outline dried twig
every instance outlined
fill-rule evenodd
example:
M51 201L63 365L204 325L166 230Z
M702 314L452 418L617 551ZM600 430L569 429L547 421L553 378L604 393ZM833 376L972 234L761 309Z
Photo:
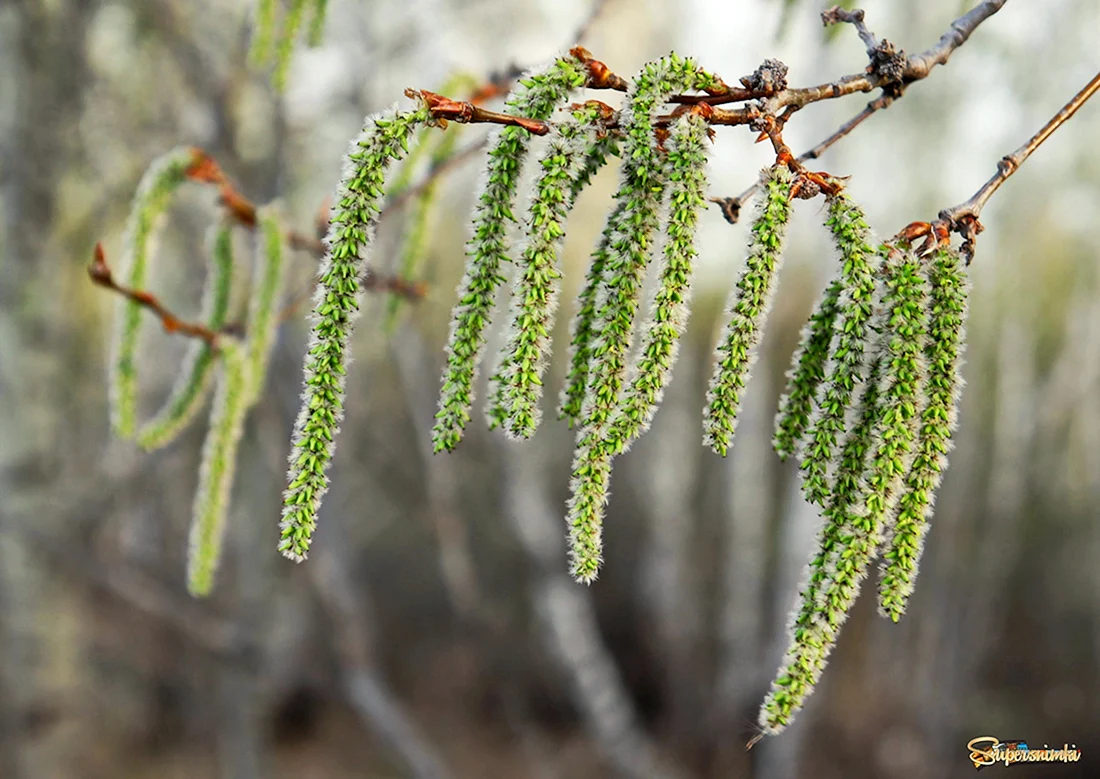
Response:
M829 137L797 158L800 162L818 158L824 151L843 138L874 113L889 107L902 93L909 84L927 77L935 66L945 64L955 49L963 44L980 24L1001 9L1007 0L987 0L955 21L935 45L920 53L905 58L898 78L880 65L876 72L847 76L831 83L807 89L786 90L772 97L771 110L792 107L796 110L818 100L839 97L849 94L883 88L884 94L870 103ZM834 13L839 9L831 9L823 14L823 23L849 22L854 24L868 48L874 70L875 54L885 42L879 43L863 24L863 11ZM759 184L754 184L736 197L715 197L710 200L719 204L727 221L737 223L741 209L757 192Z
M939 225L929 225L930 233L942 226L964 237L964 250L969 261L973 254L973 238L983 230L979 220L981 212L988 200L1009 177L1013 175L1026 160L1046 139L1075 114L1078 109L1093 95L1100 90L1100 73L1098 73L1036 133L1026 142L1012 153L1003 157L998 163L997 172L968 200L958 205L941 211L938 216Z
M178 333L206 341L213 350L218 348L218 333L200 324L183 321L171 312L152 294L148 292L129 288L116 282L109 266L101 243L96 243L93 260L86 269L93 283L116 292L148 309L159 317L165 330L170 333Z

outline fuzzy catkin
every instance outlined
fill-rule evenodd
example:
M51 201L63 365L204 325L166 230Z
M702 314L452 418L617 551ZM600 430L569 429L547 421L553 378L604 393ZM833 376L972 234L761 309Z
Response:
M927 370L925 401L920 414L920 425L916 454L906 476L898 503L889 545L883 555L879 593L879 610L882 615L896 622L903 615L912 592L935 494L947 465L947 455L951 448L951 436L957 425L958 403L963 383L960 373L969 290L969 283L961 257L956 250L946 247L937 250L923 265L929 289L928 306L928 342L925 351Z
M572 185L585 161L588 133L586 126L595 119L595 109L587 108L574 112L573 118L557 125L546 153L539 162L541 171L536 181L527 219L526 244L517 263L519 267L512 296L510 331L493 382L496 386L489 412L491 422L501 424L511 438L527 438L534 434L540 421L543 378L549 355L550 335L558 303L560 274L558 258L564 238L567 213L572 201Z
M843 548L842 538L844 511L858 495L877 411L878 375L881 368L881 358L875 358L862 389L857 423L849 432L844 444L836 489L825 512L816 542L816 550L808 565L788 627L789 647L760 710L759 725L769 734L777 733L787 726L816 686L837 638L839 629L848 612L835 610L824 596L832 582L832 561L838 551Z
M283 25L275 45L275 61L272 82L276 92L284 92L296 40L303 22L308 0L291 0L283 20Z
M780 459L784 461L796 452L809 422L818 388L824 379L838 306L838 302L843 289L843 281L838 276L829 283L800 334L800 340L787 373L787 388L780 400L775 423L773 447Z
M606 437L605 444L612 454L621 453L650 426L676 359L676 349L687 322L694 259L696 255L695 238L699 214L706 204L706 150L708 142L708 123L697 114L687 113L670 128L666 158L669 210L665 230L665 241L659 276L659 286L641 338L640 356L633 370L633 377L625 390Z
M868 365L859 393L859 403L851 425L845 432L834 488L822 519L813 554L804 574L798 598L788 626L789 646L776 678L761 707L759 724L769 733L777 733L787 725L816 686L837 638L840 626L846 617L846 612L829 611L830 604L823 594L831 586L835 556L845 548L842 539L846 508L859 498L874 429L879 412L878 393L883 360L884 341L873 328L872 341L868 348Z
M142 289L146 286L148 265L165 211L179 186L186 180L187 172L200 158L195 148L179 147L153 161L139 183L125 229L120 275L123 283L134 289ZM109 391L112 429L117 438L128 439L135 434L137 411L137 350L144 313L140 304L129 299L121 299L116 303L109 375Z
M248 317L248 354L250 386L248 401L250 405L259 397L266 379L270 354L274 345L278 320L277 306L284 286L285 272L285 262L282 231L277 211L271 206L264 206L257 211L256 260L254 267L254 278Z
M343 176L336 194L326 242L327 252L319 270L319 279L314 295L311 334L303 368L304 386L301 409L295 424L282 514L279 550L287 557L298 562L306 558L316 524L321 500L328 487L327 472L343 412L348 344L362 298L362 283L367 270L367 255L380 209L386 170L392 160L402 158L417 127L430 121L429 109L422 103L414 110L402 112L395 110L369 117L359 138L351 146Z
M918 259L911 251L885 247L882 335L881 350L869 370L861 404L860 419L842 446L837 480L826 507L818 551L810 563L805 586L792 621L791 645L760 711L759 724L769 734L778 733L788 725L814 687L836 641L837 632L852 607L883 536L884 526L912 457L918 407L924 375L923 354L927 331L926 313L927 294Z
M559 418L568 420L571 427L582 421L584 402L588 387L591 358L596 336L597 316L600 306L600 294L604 280L604 275L616 226L625 210L625 201L619 201L610 212L589 264L584 282L577 298L576 310L572 322L568 362L570 367L559 399Z
M837 304L833 340L829 347L829 357L824 380L818 387L816 410L802 441L801 466L804 493L808 501L824 506L831 488L839 442L845 426L845 418L862 369L875 288L873 270L875 251L871 245L870 232L861 209L844 193L828 197L828 216L826 223L832 233L841 261L840 277L842 288Z
M327 15L328 0L314 0L311 21L307 39L310 46L315 47L320 46L323 40L325 24Z
M254 66L260 66L265 65L270 61L275 29L276 5L275 0L257 0L255 6L252 36L249 53L250 62Z
M485 343L485 334L494 306L497 289L504 280L500 265L509 261L508 224L516 221L512 211L522 166L530 140L530 133L518 127L508 126L494 134L488 154L489 162L474 218L473 234L467 244L468 259L464 276L458 287L458 301L452 313L450 331L446 348L447 360L441 383L439 406L432 432L434 452L453 450L461 440L473 400L473 387ZM584 85L586 75L583 65L573 54L559 59L548 68L527 75L505 105L508 114L546 120L572 91Z
M652 235L657 230L666 172L652 129L655 114L671 94L695 90L713 90L725 88L720 79L702 70L694 61L673 54L642 67L625 99L620 121L623 137L623 163L614 220L605 227L609 245L602 270L596 322L590 342L589 367L582 411L583 420L572 467L572 494L568 504L571 571L576 580L590 584L597 576L602 557L602 521L608 493L612 452L604 440L609 422L620 401L643 276L652 251Z
M764 192L754 224L746 266L730 296L726 311L729 319L717 348L717 358L704 409L704 443L724 457L733 439L743 391L756 358L763 326L774 296L787 226L792 208L791 199L792 173L784 166L776 166L763 172Z
M197 413L210 386L217 357L210 344L203 340L194 340L191 345L178 380L168 400L157 414L139 428L136 438L138 445L148 451L163 447L175 439ZM229 307L233 267L232 222L224 219L213 233L210 252L210 267L204 288L201 320L210 331L217 332L225 325Z
M212 410L210 426L203 448L198 487L194 501L187 574L189 592L196 597L208 595L212 588L222 549L235 469L236 455L249 405L248 397L250 380L245 348L233 339L224 336L219 342L222 363Z

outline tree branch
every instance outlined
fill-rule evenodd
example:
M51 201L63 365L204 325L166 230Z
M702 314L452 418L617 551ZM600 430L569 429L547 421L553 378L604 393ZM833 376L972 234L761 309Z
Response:
M945 64L953 52L966 41L980 24L1001 9L1007 0L987 0L956 20L935 45L920 53L906 58L900 70L900 80L891 81L884 62L876 57L879 52L888 57L888 41L878 42L863 24L863 12L859 10L848 12L834 7L822 13L823 24L846 22L854 24L867 47L872 63L870 73L843 77L832 83L806 89L783 90L772 98L772 104L762 110L775 110L781 107L792 107L796 110L818 100L835 98L856 92L867 92L879 87L884 89L883 95L873 101L826 139L795 158L800 162L818 158L822 153L851 132L875 112L889 108L909 84L926 78L935 66ZM715 197L710 200L719 204L727 221L737 223L741 209L757 192L759 184L755 183L736 197Z
M1036 133L1026 142L1012 153L1003 157L998 163L997 172L968 200L958 205L941 211L937 217L943 227L964 237L964 250L969 261L973 255L973 239L983 229L979 221L981 212L988 200L1008 178L1012 176L1035 150L1060 127L1073 116L1080 107L1100 89L1100 73L1098 73Z
M214 350L218 349L218 333L200 324L183 321L171 312L151 293L127 287L116 282L109 266L101 243L96 243L93 260L86 270L93 283L111 290L148 309L159 317L165 330L170 333L178 333L203 340Z

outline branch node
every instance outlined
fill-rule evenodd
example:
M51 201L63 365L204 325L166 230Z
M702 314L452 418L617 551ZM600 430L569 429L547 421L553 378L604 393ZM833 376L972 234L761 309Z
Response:
M744 77L740 81L744 87L761 96L770 96L787 88L787 79L788 67L781 60L768 58L764 61L751 76Z

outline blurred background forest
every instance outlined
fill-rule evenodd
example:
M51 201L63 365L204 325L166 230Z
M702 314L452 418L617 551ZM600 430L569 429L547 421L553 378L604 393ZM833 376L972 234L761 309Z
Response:
M130 199L148 161L180 143L204 147L256 203L278 198L296 226L307 230L339 177L341 157L367 114L394 104L406 86L433 89L459 70L477 77L550 60L589 11L589 0L332 0L323 46L296 51L283 97L246 64L252 3L239 0L4 0L0 2L0 774L2 779L185 777L631 777L947 777L973 774L964 745L979 734L1082 748L1082 762L1072 766L1013 767L1014 774L1100 776L1100 159L1100 104L1085 105L990 201L976 259L960 431L940 495L913 604L897 626L879 618L865 592L815 695L790 730L745 752L760 702L786 645L785 624L816 530L818 514L801 500L794 466L781 464L770 448L772 417L798 331L834 263L818 200L797 203L783 276L732 454L724 461L701 447L701 409L723 302L743 259L749 225L729 226L714 206L703 216L693 313L671 387L650 433L616 463L602 577L590 588L568 579L563 538L572 432L549 418L532 442L513 446L475 420L455 455L432 457L429 436L453 291L460 274L480 155L445 177L425 277L429 290L388 338L382 334L384 295L370 296L356 334L346 419L311 559L296 567L274 551L289 437L299 398L304 314L282 326L265 395L249 418L242 447L226 554L213 598L199 602L185 595L184 562L203 423L155 455L109 439L105 375L113 297L89 283L85 269L97 239L116 255ZM882 236L965 199L1096 71L1100 7L1094 0L1010 2L928 78L824 155L817 167L852 178L849 189ZM788 63L793 85L817 84L864 67L865 51L851 28L823 32L816 1L609 0L584 42L622 75L675 48L734 83L770 55ZM172 210L149 286L178 312L197 311L214 192L191 186ZM569 312L616 179L606 171L573 214L548 401L561 385ZM870 28L912 53L930 46L972 2L864 2ZM738 194L771 156L742 129L720 127L710 169L713 194ZM145 414L167 395L187 344L150 323L143 345ZM856 95L806 108L785 135L796 153L820 141L867 102ZM402 214L383 222L373 266L392 271ZM295 255L290 288L308 286L315 260ZM465 127L460 147L486 131Z

